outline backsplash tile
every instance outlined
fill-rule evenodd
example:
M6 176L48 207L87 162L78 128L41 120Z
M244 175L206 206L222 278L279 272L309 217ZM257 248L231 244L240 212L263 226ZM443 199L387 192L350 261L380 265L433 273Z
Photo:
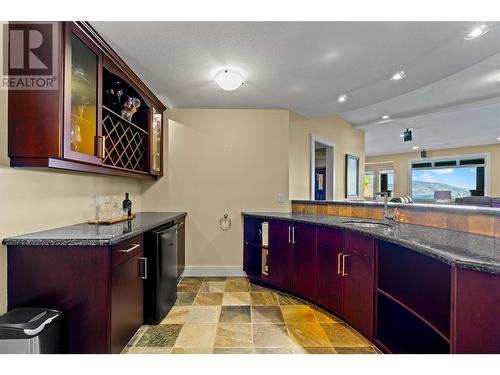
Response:
M396 221L403 223L419 225L437 228L471 233L500 238L500 217L496 217L484 215L470 215L441 212L425 211L409 208L399 208L396 212ZM292 212L311 214L319 214L341 216L379 220L383 219L384 214L382 207L371 207L351 205L344 203L331 203L317 204L313 202L309 203L299 202L301 203L292 203ZM391 214L394 210L391 207Z

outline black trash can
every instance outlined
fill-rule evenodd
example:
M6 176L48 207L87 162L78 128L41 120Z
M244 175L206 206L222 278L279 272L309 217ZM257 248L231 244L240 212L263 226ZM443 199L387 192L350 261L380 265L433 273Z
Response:
M54 310L43 308L17 308L8 312L0 317L0 354L50 354L61 353L61 312Z

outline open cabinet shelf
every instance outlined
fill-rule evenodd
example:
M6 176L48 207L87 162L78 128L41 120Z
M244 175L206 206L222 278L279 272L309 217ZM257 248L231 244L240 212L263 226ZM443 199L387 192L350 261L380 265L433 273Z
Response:
M268 277L268 246L265 239L263 241L263 224L267 223L267 221L262 219L253 219L246 218L244 221L244 271L250 276L259 280L267 281Z

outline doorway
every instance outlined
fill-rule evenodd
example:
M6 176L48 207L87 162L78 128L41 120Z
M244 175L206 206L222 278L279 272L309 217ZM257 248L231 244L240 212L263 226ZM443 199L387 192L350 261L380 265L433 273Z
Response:
M310 199L315 200L333 200L335 196L334 185L335 187L334 180L335 175L334 170L334 150L335 144L331 141L320 137L314 134L311 134L311 180Z

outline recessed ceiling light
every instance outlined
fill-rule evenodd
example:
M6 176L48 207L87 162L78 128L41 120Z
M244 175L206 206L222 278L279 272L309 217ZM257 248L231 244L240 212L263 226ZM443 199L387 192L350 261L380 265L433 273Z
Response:
M405 71L401 70L393 74L393 76L391 78L392 81L398 81L404 79L406 75Z
M414 150L418 150L419 148L419 146L413 146L412 149Z
M380 117L384 120L391 118L390 117L390 115L383 115Z
M498 136L497 141L500 141L500 137L499 138Z
M338 100L338 102L342 103L346 101L347 99L347 95L343 94L339 96L337 100Z
M483 25L476 27L469 32L464 38L466 40L472 40L480 37L486 34L489 30L488 26L484 24Z
M243 77L237 72L225 69L216 74L214 78L215 82L224 90L229 91L233 91L240 87L244 82Z

